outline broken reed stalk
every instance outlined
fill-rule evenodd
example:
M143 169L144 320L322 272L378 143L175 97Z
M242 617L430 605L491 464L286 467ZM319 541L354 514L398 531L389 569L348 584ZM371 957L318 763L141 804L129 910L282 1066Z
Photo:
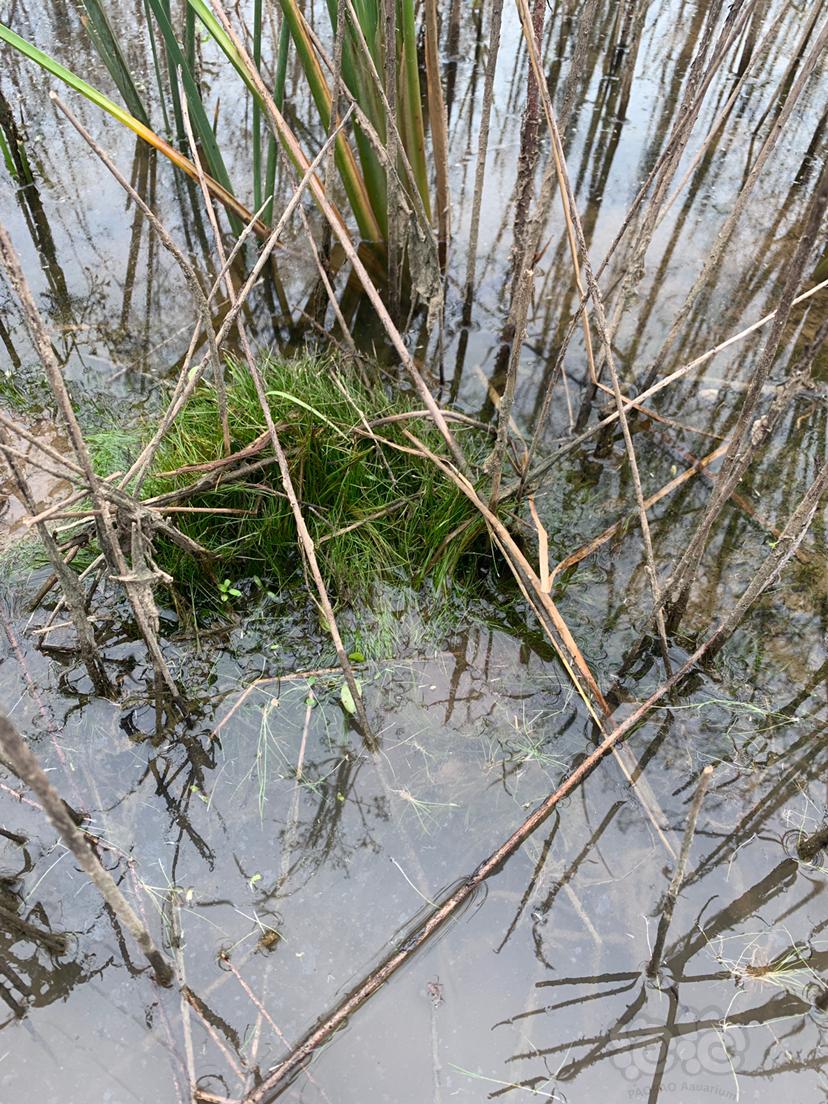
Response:
M94 635L92 625L87 616L85 596L77 575L70 569L45 521L35 523L36 530L56 577L60 582L64 599L76 633L80 655L88 672L96 693L107 698L113 690L100 657ZM21 461L10 446L10 439L4 426L0 426L0 449L9 468L18 496L32 518L38 513L37 504L29 485Z
M678 625L686 609L691 588L713 526L767 436L767 428L761 420L753 420L756 410L780 346L793 305L803 269L815 242L828 204L828 161L826 163L806 214L800 240L786 267L783 288L771 328L752 374L739 411L725 459L704 514L663 589L663 601L667 606L668 621L672 629Z
M722 261L736 226L746 207L749 198L769 156L775 147L810 77L828 45L828 19L825 20L794 84L787 92L781 86L779 97L784 103L759 152L741 189L736 197L704 263L649 370L643 380L642 386L645 390L655 378L661 366L667 362L668 355L704 288L709 286Z
M476 278L477 254L491 119L495 75L500 44L503 0L492 0L490 22L489 45L480 115L480 125L467 255L464 300L464 310L469 316L470 322L471 299Z
M595 271L596 279L600 279L609 265L616 251L628 232L641 206L662 169L663 164L673 156L675 142L684 140L681 129L677 126L673 131L669 140L634 197L624 217L609 248L600 264ZM565 349L572 334L568 334L564 345ZM565 122L569 119L564 116Z
M662 909L652 954L646 972L648 977L654 978L659 971L665 943L677 899L685 879L688 860L702 803L714 771L713 766L709 764L702 770L689 812L679 856L668 888L664 905Z
M386 125L386 155L387 159L386 180L388 274L389 299L392 315L396 317L399 312L401 255L400 200L400 183L397 171L397 164L399 143L396 124L397 98L397 49L385 49L383 80L385 121ZM397 43L396 18L396 0L381 0L380 14L385 30L385 43ZM352 14L352 22L362 30L359 20ZM371 57L366 43L363 49L365 56ZM349 12L353 13L353 7L349 0Z
M574 280L581 302L585 306L588 298L582 277L579 256L579 235L583 238L571 190L564 186L565 155L561 144L559 152L553 144L554 164L566 229L567 244L571 260ZM530 63L530 82L529 97L540 98L548 124L554 117L547 81L538 55L536 29L538 5L533 16L529 13L528 0L517 0L522 29ZM553 177L547 169L536 213L521 242L523 253L523 264L532 267L540 245L540 237L551 199ZM594 353L588 315L585 309L580 313L590 382L596 380ZM580 250L586 262L588 257L584 248ZM516 217L516 227L521 221ZM550 134L554 128L549 124Z
M361 693L339 631L331 602L316 556L314 544L304 519L287 461L270 409L264 382L254 356L241 313L236 311L235 319L244 357L253 382L279 469L283 488L293 515L300 547L311 574L318 597L319 605L336 651L338 660L353 701L366 744L373 749L375 743ZM182 116L194 164L197 170L204 203L214 236L219 265L224 266L226 259L221 235L191 126L185 98L182 93ZM323 148L324 157L332 147L351 113L350 108L337 125L333 125ZM229 272L225 278L226 292L232 308L237 308L237 298Z
M101 492L101 481L96 474L61 371L45 326L34 301L13 246L4 227L0 226L0 258L10 283L21 305L28 330L39 356L97 513L94 520L100 548L106 558L111 577L122 584L133 611L136 622L150 654L156 677L156 687L159 694L162 682L166 684L175 703L183 709L180 693L163 656L158 640L158 615L152 596L152 587L157 573L149 569L144 555L140 519L131 518L131 543L134 560L131 570L127 564L111 516L108 502Z
M553 156L566 218L578 289L583 300L584 291L580 275L580 267L583 263L593 304L595 321L601 339L603 354L610 372L618 416L621 424L638 510L648 575L653 597L656 623L666 672L670 671L669 651L663 614L661 608L661 595L644 495L635 450L624 407L625 398L621 391L612 345L612 336L605 313L602 295L592 270L582 226L568 174L563 147L547 83L544 77L532 24L530 19L527 0L518 0L524 37L537 84L541 91L541 98L552 143ZM596 381L591 355L591 343L586 347L590 358L591 379Z
M147 959L159 984L169 986L174 978L171 966L154 944L151 936L109 873L104 869L85 836L71 818L64 803L54 788L34 755L5 715L0 714L0 748L15 773L37 796L44 811L75 859L100 892L104 900L135 941Z
M530 267L521 269L517 283L515 300L511 312L514 319L514 332L509 357L505 386L498 408L497 437L488 465L491 478L491 485L489 503L490 507L497 503L500 490L503 464L508 442L509 430L516 391L517 380L522 348L526 333L528 315L534 284L534 270Z

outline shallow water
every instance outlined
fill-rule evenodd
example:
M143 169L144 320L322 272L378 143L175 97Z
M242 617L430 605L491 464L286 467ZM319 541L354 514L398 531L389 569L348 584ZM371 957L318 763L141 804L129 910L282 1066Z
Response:
M184 639L170 610L164 623L167 658L198 706L192 721L157 734L145 656L108 598L107 660L118 676L118 704L95 698L61 631L36 650L27 603L46 574L17 569L1 594L0 698L100 845L101 858L179 963L193 1002L154 986L118 925L10 775L0 777L0 1101L185 1101L191 1078L203 1091L236 1100L391 950L417 917L496 848L594 745L595 729L539 632L510 597L470 606L459 630L426 599L419 614L377 617L377 645L360 671L381 751L364 750L339 701L339 678L333 654L310 612L258 598L244 623L218 636ZM284 1090L286 1100L436 1102L512 1099L692 1102L825 1099L826 861L796 862L796 839L818 828L826 812L826 585L823 512L802 554L717 660L631 734L620 760L608 758L438 936L384 986ZM176 273L74 134L43 105L44 79L5 53L0 88L25 118L44 225L3 177L0 209L51 326L56 346L89 420L132 416L153 401L186 348L193 318ZM567 152L594 258L600 259L671 124L707 5L634 6L617 51L614 5L598 3L585 61L572 70L580 13L558 6L548 12L546 56L560 107L569 74L575 82ZM654 355L741 183L753 133L795 50L808 13L769 4L782 29L709 160L657 232L638 299L617 338L624 370ZM785 155L765 172L718 280L672 352L676 366L760 317L778 292L773 273L789 251L806 155L825 108L824 63L786 133ZM447 387L471 413L487 406L483 378L494 370L502 324L523 87L518 19L506 5L473 322L463 341L456 288L449 296L444 363ZM635 528L587 559L555 592L561 610L603 687L622 704L644 700L662 678L655 648L614 681L646 613L649 591ZM612 450L587 448L551 470L538 499L554 562L628 512L632 497L620 442ZM777 525L825 452L824 363L814 389L792 403L744 493ZM557 207L552 210L522 367L516 419L527 430L573 302ZM463 282L481 80L473 81L478 30L475 9L461 20L451 119L455 234L451 279ZM685 629L694 634L737 598L772 536L733 506L708 551ZM660 411L710 435L731 426L745 367L760 346L751 338L682 383ZM13 23L91 77L100 69L74 18L60 6L16 7ZM705 764L714 765L657 981L644 975L696 783ZM693 479L652 513L659 564L670 563L705 501L705 484ZM687 463L652 432L638 434L644 489L654 491ZM4 309L6 366L25 392L34 359L15 308ZM191 230L166 165L155 170L156 203L179 238ZM132 141L83 106L78 111L125 167L135 155ZM281 266L296 302L311 278L300 241L288 241ZM242 165L244 125L234 128L232 82L216 74L212 88ZM151 69L138 15L124 3L134 65ZM272 311L263 292L249 320L258 341L274 341ZM733 79L732 66L714 86L697 133L703 136ZM694 429L672 430L674 440L701 456L719 443ZM565 401L557 391L546 448L569 428ZM577 342L567 358L576 408L584 360ZM802 323L807 337L825 314L819 297ZM31 929L70 934L64 954Z

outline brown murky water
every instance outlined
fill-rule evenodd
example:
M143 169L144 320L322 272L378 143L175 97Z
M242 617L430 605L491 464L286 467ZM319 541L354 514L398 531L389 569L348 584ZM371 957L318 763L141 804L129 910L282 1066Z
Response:
M68 802L87 814L103 860L182 966L192 1001L154 987L120 929L11 775L0 769L0 1103L187 1101L190 1086L235 1100L394 946L413 919L497 846L595 743L594 728L542 639L507 602L481 601L446 631L436 602L430 619L378 616L374 654L361 673L382 751L372 756L359 747L339 704L338 676L295 677L333 662L309 614L263 598L243 624L221 636L184 640L168 611L166 656L199 706L192 723L156 739L144 656L112 607L106 658L119 677L119 704L95 699L59 631L38 651L27 603L45 573L3 569L0 699L36 748ZM606 760L453 922L364 1007L282 1094L301 1102L608 1101L825 1101L828 962L825 855L808 865L794 858L797 838L818 828L827 812L825 513L820 514L802 555L717 660L634 732L625 745L635 790L614 758ZM26 134L35 183L21 192L2 176L0 210L50 322L57 351L91 420L133 418L155 399L186 348L193 316L176 273L118 189L46 104L44 78L4 51L0 87ZM549 6L543 48L557 105L568 111L567 155L593 257L601 258L670 129L711 4L597 3ZM769 125L778 86L826 17L825 6L761 2L738 51L713 84L697 129L704 136L765 29L777 26L770 46L757 55L730 118L656 233L636 300L616 338L624 372L655 356ZM479 5L456 4L458 43L448 58L455 236L443 361L446 387L468 411L488 413L484 380L495 372L508 280L514 179L526 76L516 12L506 4L472 325L463 330L460 309L486 32ZM825 142L825 57L786 129L784 154L766 168L715 283L691 314L665 368L684 362L765 314ZM634 640L649 600L640 540L633 529L588 558L555 591L562 613L607 690ZM638 435L644 490L655 491L693 454L711 452L732 423L745 367L759 346L757 336L734 346L671 391L663 412L682 424ZM537 499L555 562L626 513L632 496L620 443L586 448L551 470ZM820 364L812 387L794 400L743 493L775 526L826 452L826 367ZM574 302L558 207L549 212L514 417L529 430ZM732 506L707 554L685 630L696 633L737 597L771 537L744 509ZM136 154L130 139L82 105L73 104L122 166L132 168L175 232L205 264L201 241L168 169ZM60 5L15 3L3 15L83 73L107 82L74 14ZM690 803L705 765L715 767L656 981L645 974ZM705 484L693 479L652 513L659 564L671 562L705 500ZM5 285L0 289L4 367L13 383L12 409L34 396L35 359ZM241 166L247 126L221 66L207 67ZM661 679L655 654L646 654L615 685L619 701L642 701ZM300 244L288 242L279 262L291 300L301 302L312 277ZM130 32L130 62L152 82L138 4L111 5ZM797 314L779 374L825 316L825 295ZM263 290L249 320L260 342L287 341L287 330ZM574 419L583 380L583 349L575 342L566 360ZM559 389L545 448L569 430L567 399Z

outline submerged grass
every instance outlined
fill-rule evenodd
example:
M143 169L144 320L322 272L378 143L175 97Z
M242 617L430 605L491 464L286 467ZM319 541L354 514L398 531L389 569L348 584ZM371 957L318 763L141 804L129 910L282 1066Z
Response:
M329 357L306 355L290 360L267 358L261 366L270 406L325 580L342 607L367 598L378 583L420 587L427 575L438 588L456 578L471 582L480 575L469 554L489 555L483 520L468 500L431 462L393 446L411 447L403 432L408 427L433 450L441 450L441 436L406 396L389 398L381 384L366 385L353 371ZM279 590L302 578L303 567L293 519L268 440L247 463L272 460L240 481L229 481L185 498L181 505L203 511L171 514L177 526L218 558L213 576L195 559L167 542L157 544L158 562L171 576L191 607L193 600L232 603L239 595L236 582L257 577ZM216 392L211 385L202 385L171 427L143 489L147 498L193 485L204 473L204 466L222 459L222 436ZM262 439L266 426L249 372L231 361L227 373L227 406L234 453ZM125 467L144 434L115 428L96 433L92 441L98 468L104 475ZM483 459L489 437L478 429L461 425L458 430L468 456ZM400 415L400 421L382 421Z

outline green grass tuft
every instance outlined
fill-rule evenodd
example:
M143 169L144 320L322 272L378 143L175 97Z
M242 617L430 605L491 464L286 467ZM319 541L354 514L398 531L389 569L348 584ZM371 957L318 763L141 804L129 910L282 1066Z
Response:
M484 523L466 497L430 462L373 441L358 432L366 422L417 409L411 399L389 398L380 384L369 389L354 374L331 358L307 355L294 360L268 359L261 365L269 402L325 580L339 605L353 605L369 597L377 583L419 587L428 576L438 588L458 577L469 583L479 574L470 554L477 550L488 558ZM304 576L294 522L275 461L240 483L231 483L186 499L186 506L246 511L243 517L220 514L172 514L176 525L219 558L212 580L199 562L164 541L157 546L158 562L173 578L191 606L205 599L235 601L232 589L221 594L219 584L260 577L273 589L284 589ZM163 475L181 468L222 458L222 444L217 399L212 385L201 385L167 435L143 491L146 498L194 483L199 474ZM228 364L227 397L233 452L245 448L265 431L265 423L249 372L236 363ZM122 469L138 445L136 437L115 428L96 435L93 443L100 472ZM376 433L392 443L409 446L402 430L408 428L436 452L444 452L442 439L427 418L378 427ZM490 447L488 437L479 430L461 426L457 435L472 461L482 459ZM253 459L273 458L269 445Z

